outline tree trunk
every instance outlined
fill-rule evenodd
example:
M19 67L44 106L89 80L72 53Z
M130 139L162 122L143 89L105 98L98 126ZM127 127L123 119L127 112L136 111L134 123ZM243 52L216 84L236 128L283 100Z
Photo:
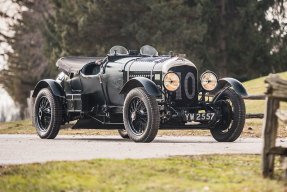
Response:
M218 60L219 76L222 77L223 77L227 75L227 67L226 62L227 64L226 44L226 26L225 9L225 0L221 0L219 1L220 13L219 11L220 21L219 38L219 62Z

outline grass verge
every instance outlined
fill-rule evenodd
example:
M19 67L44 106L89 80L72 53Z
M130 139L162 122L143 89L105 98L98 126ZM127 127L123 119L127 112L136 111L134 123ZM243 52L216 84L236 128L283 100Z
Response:
M272 180L262 178L260 172L260 156L252 155L207 155L203 156L176 157L164 159L122 160L117 160L99 159L87 161L65 162L50 162L42 164L36 164L5 166L0 167L0 191L101 191L221 191L245 191L249 192L266 191L282 191L286 190L284 182L279 180ZM279 179L282 172L277 170L275 177Z

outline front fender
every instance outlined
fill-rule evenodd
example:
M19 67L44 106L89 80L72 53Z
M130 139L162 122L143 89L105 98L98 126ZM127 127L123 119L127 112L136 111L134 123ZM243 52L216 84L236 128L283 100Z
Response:
M149 79L142 77L136 77L131 79L127 82L125 84L122 89L121 88L120 94L126 94L131 90L134 88L139 87L144 87L148 94L152 96L157 96L155 97L161 96L161 92L160 90L154 82Z
M36 97L38 93L39 93L41 89L49 87L54 95L57 96L61 97L65 97L65 94L62 87L54 80L52 79L46 79L39 81L35 87L33 92L32 97Z
M219 80L218 83L217 87L210 93L215 95L218 91L219 91L225 87L226 85L230 85L238 95L244 96L248 96L248 94L245 88L240 81L237 80L233 78L223 78Z

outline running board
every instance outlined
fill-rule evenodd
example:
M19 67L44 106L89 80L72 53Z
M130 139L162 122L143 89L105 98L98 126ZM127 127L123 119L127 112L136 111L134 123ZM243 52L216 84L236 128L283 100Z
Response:
M90 118L92 119L88 118L90 119L82 119L78 120L76 124L71 128L74 129L110 129L108 130L115 129L122 129L124 128L124 124L102 124L97 121L97 120Z

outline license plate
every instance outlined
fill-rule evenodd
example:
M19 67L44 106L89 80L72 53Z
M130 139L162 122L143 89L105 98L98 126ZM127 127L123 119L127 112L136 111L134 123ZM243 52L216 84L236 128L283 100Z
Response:
M188 121L209 121L214 119L215 117L215 113L189 113L185 114L185 120Z

